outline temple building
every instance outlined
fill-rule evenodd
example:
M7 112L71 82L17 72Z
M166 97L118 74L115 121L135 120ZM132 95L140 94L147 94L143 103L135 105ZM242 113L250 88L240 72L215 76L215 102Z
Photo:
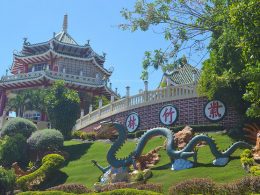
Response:
M87 101L83 98L103 95L110 99L110 98L117 99L118 95L111 88L111 83L108 87L109 78L113 71L106 69L104 65L105 61L105 54L100 55L93 51L90 45L89 41L84 45L80 45L68 34L68 17L66 14L64 18L62 31L56 34L54 33L52 38L48 41L34 44L29 43L27 39L24 39L23 47L21 51L13 54L13 61L11 69L12 75L3 76L0 81L0 129L7 117L10 110L6 107L8 99L14 96L19 90L38 88L45 88L51 86L54 81L59 80L64 80L67 87L78 91L81 98L81 115L87 114L89 111L88 106L84 103ZM46 113L41 113L38 111L29 110L24 112L24 118L32 118L36 119L35 123L39 124L43 122L47 123Z

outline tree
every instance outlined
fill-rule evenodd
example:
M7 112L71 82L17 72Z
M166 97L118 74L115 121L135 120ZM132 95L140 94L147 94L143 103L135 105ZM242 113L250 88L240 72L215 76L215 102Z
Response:
M174 69L180 52L188 48L190 52L198 51L199 52L205 51L210 53L210 58L203 63L202 75L199 84L199 90L201 94L205 95L209 98L220 98L228 103L236 106L243 114L247 109L249 116L260 117L259 112L260 103L259 92L259 51L259 20L259 15L260 5L258 0L209 0L205 1L199 0L188 1L184 0L155 0L151 1L137 0L134 9L130 11L126 9L122 10L122 16L130 23L119 25L123 29L128 29L132 31L140 30L145 31L152 27L156 30L158 26L165 39L169 41L169 47L165 49L158 49L152 52L146 51L143 63L143 70L141 78L147 79L148 75L148 70L151 66L156 69L161 68L164 72ZM208 39L211 41L208 47L204 50Z
M56 81L53 85L48 91L46 95L44 100L47 110L48 117L50 120L53 128L58 129L63 135L65 139L69 139L71 135L71 131L76 122L77 118L79 118L80 109L79 102L80 104L80 99L78 94L76 91L66 88L65 83L64 81Z
M20 117L22 117L25 110L26 110L27 102L28 104L28 99L30 96L30 94L28 90L25 90L21 91L17 92L17 93L14 98L9 99L8 104L7 102L7 107L9 110L13 110L15 111L17 116Z
M217 17L215 20L222 24L218 33L213 33L210 45L210 58L203 63L203 67L202 76L200 80L199 87L200 92L210 98L219 98L223 99L230 104L232 104L239 109L243 115L246 112L249 117L260 117L260 65L259 61L260 53L259 49L260 41L259 32L257 26L259 30L260 3L255 0L246 0L244 1L234 1L224 8L226 14L221 17Z
M15 111L17 116L19 117L23 117L24 111L29 110L37 110L42 112L46 112L44 102L45 90L39 89L25 89L27 90L22 90L17 92L15 96L8 101L7 106L9 110L13 110Z

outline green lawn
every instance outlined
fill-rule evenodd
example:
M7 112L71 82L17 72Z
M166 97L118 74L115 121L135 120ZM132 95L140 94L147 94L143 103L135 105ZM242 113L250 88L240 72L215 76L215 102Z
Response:
M214 167L211 163L214 158L211 154L209 148L207 146L199 148L198 157L199 166L191 169L179 171L171 171L170 168L171 165L168 156L164 150L160 151L161 158L159 163L154 167L152 168L153 176L148 182L164 184L163 185L165 193L170 186L180 181L191 178L200 177L206 177L211 178L215 181L220 182L225 182L234 180L242 177L246 175L245 171L241 167L239 156L242 150L237 150L232 156L232 160L224 167ZM88 187L92 188L94 183L97 182L101 172L91 164L91 160L94 159L98 161L102 166L107 166L106 158L106 154L110 147L110 144L98 141L92 144L73 141L67 141L65 144L65 150L70 153L70 158L65 167L61 169L62 173L54 183L80 183L84 184ZM220 149L226 149L232 142L230 138L224 135L218 134L211 134L215 139ZM144 153L145 153L158 146L163 144L165 138L158 137L149 141L145 148ZM135 148L135 142L127 142L118 153L118 157L122 157L127 155Z

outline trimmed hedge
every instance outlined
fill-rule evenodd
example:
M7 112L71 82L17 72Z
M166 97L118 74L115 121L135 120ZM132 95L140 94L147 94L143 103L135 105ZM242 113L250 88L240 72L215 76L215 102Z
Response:
M64 139L62 134L60 131L53 129L45 129L43 130L39 130L33 133L27 141L27 142L32 149L39 151L51 150L51 151L60 149L63 145Z
M105 192L114 190L119 189L131 189L144 190L154 192L160 193L164 190L162 190L162 185L160 184L149 183L145 184L133 183L117 182L117 183L102 185L100 185L100 191L98 192Z
M189 125L193 130L195 133L198 132L209 132L220 131L224 130L224 127L222 125L216 124L211 124L209 125ZM133 133L128 133L128 138L131 139L138 138L142 136L147 130L139 130ZM180 131L185 128L186 125L184 125L180 126L168 127L173 133Z
M49 191L61 191L69 193L73 193L80 194L92 192L92 190L87 188L87 187L82 184L63 184L58 186L57 186L49 188L49 189L46 190Z
M28 138L32 135L31 134L37 130L37 126L31 121L23 118L15 117L17 118L10 119L4 126L1 131L1 136L6 136L4 135L13 136L19 133L23 135L24 137Z
M110 192L93 193L89 193L86 195L138 195L161 195L163 194L149 191L142 190L130 189L117 189L119 190L108 191ZM19 195L77 195L73 193L69 193L58 191L45 191L41 192L37 191L33 191L29 192L25 192L17 194Z
M25 190L29 190L34 188L34 186L36 186L43 182L52 172L60 168L64 162L65 160L61 155L57 154L48 154L50 155L46 155L42 160L42 166L38 169L32 173L29 174L21 177L17 179L17 185L20 189Z
M241 179L234 182L222 184L219 184L214 182L210 179L202 178L198 178L186 180L179 183L169 188L169 195L176 195L197 194L202 194L206 195L223 194L234 195L243 194L260 193L260 177L245 177Z

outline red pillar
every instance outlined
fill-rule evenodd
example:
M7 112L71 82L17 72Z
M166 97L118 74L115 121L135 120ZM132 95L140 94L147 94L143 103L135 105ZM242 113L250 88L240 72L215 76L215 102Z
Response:
M6 96L6 92L4 89L1 94L0 101L0 116L4 115L3 114L3 112L5 108L7 97Z

